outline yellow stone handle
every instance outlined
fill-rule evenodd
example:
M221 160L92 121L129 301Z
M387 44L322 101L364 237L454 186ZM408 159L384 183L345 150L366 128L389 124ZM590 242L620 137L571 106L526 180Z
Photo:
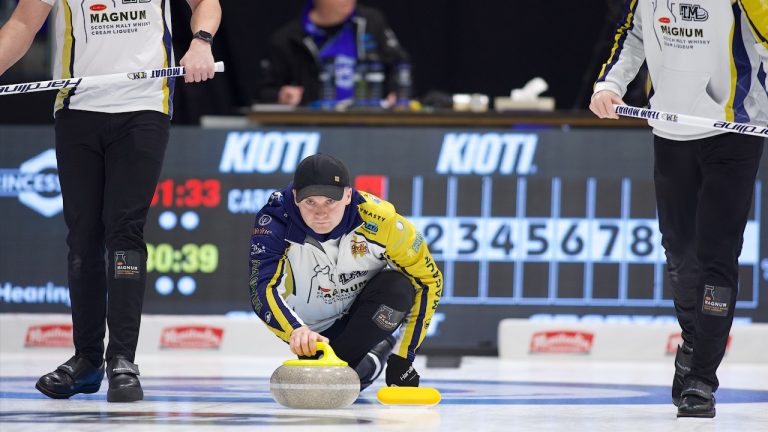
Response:
M324 342L317 341L316 344L316 349L324 354L318 359L294 359L285 361L282 365L291 366L318 366L322 367L331 366L346 366L349 364L338 357L333 350L330 345Z

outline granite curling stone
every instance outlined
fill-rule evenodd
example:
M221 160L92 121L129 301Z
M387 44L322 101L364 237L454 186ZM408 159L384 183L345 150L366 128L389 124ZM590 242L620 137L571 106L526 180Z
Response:
M280 404L290 408L309 409L335 409L347 407L356 400L360 392L360 383L358 374L344 361L338 358L328 344L321 342L317 342L317 351L322 352L322 358L308 360L302 359L285 361L272 375L270 381L270 390L274 400Z

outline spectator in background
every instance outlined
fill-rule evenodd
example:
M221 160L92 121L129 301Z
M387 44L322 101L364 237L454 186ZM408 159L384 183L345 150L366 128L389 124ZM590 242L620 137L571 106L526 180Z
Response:
M321 98L321 82L320 77L325 65L332 65L336 101L350 100L354 97L355 73L360 71L359 65L379 63L384 71L383 93L391 106L394 102L396 64L406 61L407 55L380 12L371 8L358 5L356 0L308 0L302 14L277 31L271 38L268 56L262 62L260 98L263 103L277 103L289 105L307 105Z

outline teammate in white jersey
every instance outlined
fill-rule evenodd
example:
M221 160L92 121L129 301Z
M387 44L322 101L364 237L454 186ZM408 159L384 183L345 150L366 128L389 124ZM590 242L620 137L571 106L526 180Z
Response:
M64 216L68 229L68 278L72 311L75 355L55 370L39 378L35 388L51 398L68 398L78 393L93 393L99 390L106 369L109 380L108 402L127 402L143 399L138 366L134 363L146 278L146 245L142 236L147 213L157 183L168 139L172 106L174 77L105 87L94 86L60 90L55 105L56 154L64 206ZM57 79L172 67L175 63L172 47L169 0L21 0L10 19L0 30L0 75L25 54L52 8L56 6L56 44L53 76ZM219 0L188 0L192 13L191 27L194 37L180 64L186 67L185 82L198 82L212 78L215 70L211 46L221 15ZM109 326L109 344L104 348L105 324Z
M653 127L655 159L654 175L659 221L678 321L682 329L683 346L678 348L672 390L673 403L678 406L678 417L715 417L715 392L719 384L716 371L724 356L737 298L739 267L737 262L751 205L756 177L765 139L649 120ZM601 118L618 118L611 105L623 104L621 97L643 62L647 62L651 84L650 105L657 110L744 123L768 124L768 92L766 82L768 67L768 2L764 0L699 0L689 3L655 0L627 0L624 17L617 28L614 45L608 62L604 65L594 89L590 109Z

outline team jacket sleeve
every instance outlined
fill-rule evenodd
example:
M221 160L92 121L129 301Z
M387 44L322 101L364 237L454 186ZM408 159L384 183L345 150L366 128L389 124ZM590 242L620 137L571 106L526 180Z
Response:
M391 267L401 272L409 278L415 290L415 298L413 307L408 314L401 330L401 338L393 353L413 361L417 350L425 338L431 320L438 305L443 290L443 277L428 249L423 236L413 225L410 221L396 213L389 227L389 233L386 248L386 257Z
M645 60L645 54L643 45L641 15L637 4L642 0L626 0L622 18L618 24L615 32L613 45L608 60L602 67L593 91L610 90L623 97L630 82L634 79Z
M768 2L765 0L738 0L743 12L742 19L746 21L755 39L755 46L762 60L764 73L768 72ZM765 76L762 77L765 81ZM764 86L767 83L763 82Z
M251 305L255 312L271 331L286 342L290 340L290 336L293 330L304 325L303 321L296 315L286 303L285 299L293 293L293 277L287 255L290 245L282 239L281 235L284 229L284 223L278 219L279 214L271 214L263 211L257 214L251 241L249 268L250 272L249 284Z

